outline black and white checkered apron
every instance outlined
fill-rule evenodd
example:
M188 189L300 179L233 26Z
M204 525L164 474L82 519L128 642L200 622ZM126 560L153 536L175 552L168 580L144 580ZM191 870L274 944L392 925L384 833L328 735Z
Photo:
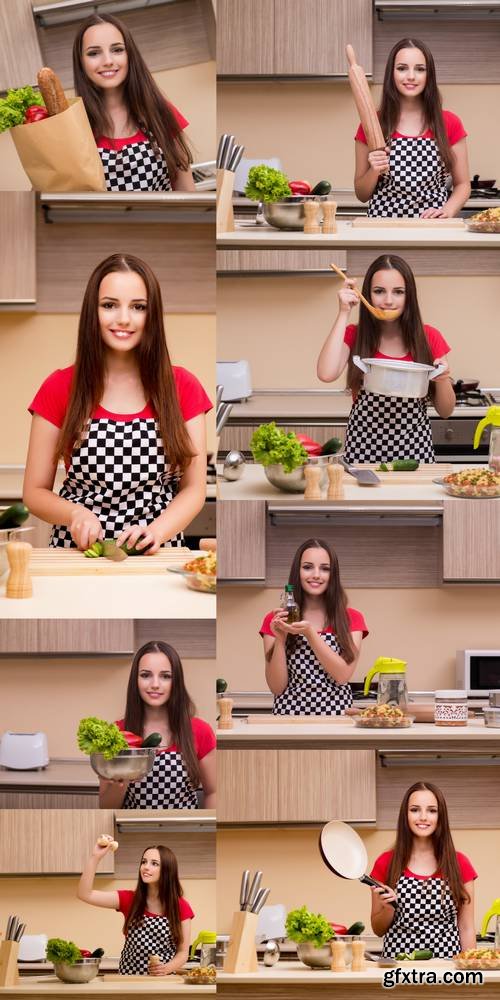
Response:
M163 916L154 916L144 916L139 925L129 929L125 941L119 960L119 972L124 975L148 975L148 957L157 954L164 965L176 955L176 948L171 933L168 918Z
M431 138L416 137L406 138L395 137L390 140L389 169L388 174L380 176L369 204L368 217L420 217L426 208L440 208L447 202L446 177L446 170L436 141Z
M196 791L192 786L183 758L179 751L163 751L156 754L152 770L144 778L139 781L129 783L123 804L123 809L198 809L198 802Z
M427 413L426 400L386 396L367 392L362 388L351 409L346 429L345 450L345 460L349 463L363 463L392 461L398 459L416 459L423 462L431 463L435 461L430 421Z
M400 952L409 953L418 949L432 949L435 958L449 959L459 953L461 948L457 919L457 910L448 883L440 878L431 878L421 879L401 874L395 889L398 898L393 922L384 937L383 950L384 957L393 957Z
M111 191L127 191L164 192L172 190L167 165L161 150L155 156L155 150L148 138L125 145L118 150L98 148L105 174L106 190Z
M287 651L288 684L284 692L274 698L273 715L341 715L352 703L352 692L349 684L338 684L323 668L317 659L305 636L297 635L293 651ZM335 634L331 632L322 632L321 635L326 644L337 653L341 655L341 649Z
M148 525L163 512L175 495L177 488L177 479L170 472L158 426L154 418L137 417L130 421L118 421L107 418L96 418L89 421L81 443L73 449L70 466L59 495L66 499L84 506L98 516L106 539L115 539L125 527L133 525ZM62 525L54 525L49 544L54 547L75 547L69 528ZM182 544L182 533L166 544L178 546Z

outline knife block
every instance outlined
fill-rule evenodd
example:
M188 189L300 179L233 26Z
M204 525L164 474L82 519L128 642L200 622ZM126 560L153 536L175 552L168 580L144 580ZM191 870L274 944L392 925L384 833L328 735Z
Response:
M32 550L32 546L28 543L24 542L12 541L7 544L6 548L10 571L6 585L6 598L30 598L32 595L32 584L29 572L29 564Z
M232 201L235 175L233 171L229 171L224 169L217 169L217 194L216 217L216 226L217 234L228 232L233 232L235 228Z
M236 911L233 916L229 943L226 957L224 963L224 972L231 973L248 973L257 971L257 958L255 942L258 922L258 915L247 911Z
M19 943L11 940L6 940L0 946L0 987L8 987L19 985L18 964Z

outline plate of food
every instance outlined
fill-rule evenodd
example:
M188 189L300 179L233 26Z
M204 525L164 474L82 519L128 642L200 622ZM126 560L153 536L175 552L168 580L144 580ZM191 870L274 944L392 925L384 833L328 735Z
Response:
M477 948L463 951L456 955L453 960L456 967L465 970L470 969L487 971L492 970L500 970L500 949L490 948Z
M212 964L207 966L193 968L184 974L184 982L188 985L216 985L216 970L215 965Z
M483 233L500 233L500 208L489 208L476 214L465 220L465 224L468 231Z
M456 497L469 498L491 498L500 497L500 474L488 468L476 468L466 469L449 474L439 481L448 494Z
M374 728L395 729L409 728L414 723L414 716L407 715L403 710L396 706L387 704L378 704L369 707L353 717L354 726L370 729Z
M217 557L215 552L209 551L205 555L194 558L183 564L168 567L169 571L182 575L185 579L187 584L190 589L213 594L216 590L216 579Z

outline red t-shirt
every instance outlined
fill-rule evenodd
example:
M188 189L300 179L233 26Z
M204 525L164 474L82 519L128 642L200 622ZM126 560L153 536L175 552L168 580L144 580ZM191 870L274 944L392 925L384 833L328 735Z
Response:
M364 639L369 633L363 615L355 609L347 607L347 611L351 632L361 631ZM269 635L274 638L270 625L274 612L272 611L265 616L259 631L261 636L265 635ZM336 632L333 625L328 631ZM321 635L327 630L321 630Z
M119 889L118 892L119 899L118 912L121 912L126 920L130 911L135 893L134 890L123 889ZM180 897L178 901L179 903L179 912L181 921L193 918L195 915L190 905L184 897ZM148 917L163 916L162 914L156 914L145 909L144 916Z
M468 133L465 130L461 120L457 115L447 110L443 110L442 114L449 144L452 146L462 139L466 137ZM396 129L392 134L392 138L435 138L432 130L428 129L419 136L405 136ZM362 125L360 124L355 136L355 140L367 144L366 136Z
M130 144L148 141L148 137L140 130L132 136L120 138L113 138L105 136L100 136L96 138L96 143L99 148L111 150L118 150ZM167 102L174 115L179 131L183 130L189 125L188 121L176 107L171 102Z
M370 874L375 879L386 885L390 865L393 854L393 850L389 850L380 855L375 862ZM477 874L470 861L465 855L457 851L456 854L460 872L463 883L469 882L477 878ZM406 876L422 880L429 878L441 878L440 872L436 872L430 876L422 876L405 869L403 873Z
M431 326L424 324L424 331L426 335L432 355L433 359L439 358L445 355L451 350L450 346L439 331ZM352 351L354 347L357 333L357 325L353 324L349 324L346 329L344 336L344 341ZM390 358L391 360L414 361L413 356L409 353L402 357L396 358L384 354L377 350L373 356L376 358Z
M47 377L39 389L29 407L30 414L36 413L43 417L58 428L62 427L69 401L74 365L67 368L57 370ZM180 366L172 366L181 410L184 421L188 421L201 413L207 412L212 408L212 404L203 387L195 375ZM112 413L99 405L93 413L92 418L110 418L122 422L131 421L138 418L154 418L155 414L149 402L139 414L120 414Z
M199 760L201 760L216 747L216 738L214 732L209 724L200 718L192 717L191 722L196 754ZM175 743L167 747L159 749L159 752L180 752L178 747ZM125 730L124 719L115 722L120 730Z

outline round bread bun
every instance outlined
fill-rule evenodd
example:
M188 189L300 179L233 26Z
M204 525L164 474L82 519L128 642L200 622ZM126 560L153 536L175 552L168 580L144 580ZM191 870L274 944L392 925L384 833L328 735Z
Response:
M102 834L98 836L97 842L98 846L102 847L106 847L110 844L114 843L112 835L106 834Z

